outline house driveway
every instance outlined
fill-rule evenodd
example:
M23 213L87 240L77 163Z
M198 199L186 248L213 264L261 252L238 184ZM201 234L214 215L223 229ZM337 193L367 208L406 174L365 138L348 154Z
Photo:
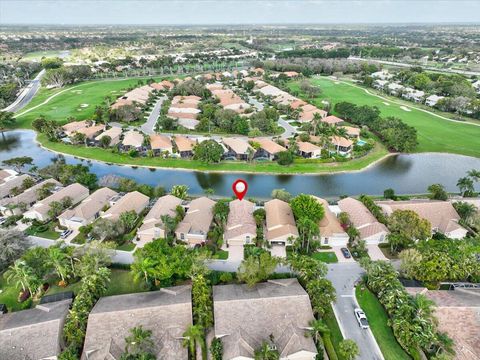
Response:
M286 246L278 245L273 245L271 249L270 250L271 255L277 257L282 258L286 258Z
M227 260L228 261L235 262L239 262L243 261L244 257L244 249L243 245L231 245L226 249L229 253L229 256Z
M378 245L370 244L372 245L367 245L368 253L371 259L375 261L376 260L384 260L386 261L390 260L386 257L385 256L381 250Z
M155 133L154 129L158 119L162 105L164 101L166 98L166 96L161 96L157 101L153 109L149 115L147 121L139 128L146 134L153 134Z
M341 248L344 246L332 246L332 249L330 250L325 250L328 251L334 251L337 257L339 263L354 263L355 261L352 257L348 259L344 257L343 253L341 252Z

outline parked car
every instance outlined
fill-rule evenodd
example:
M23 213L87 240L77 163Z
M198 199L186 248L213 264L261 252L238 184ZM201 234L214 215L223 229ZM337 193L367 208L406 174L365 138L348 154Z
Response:
M341 248L341 251L344 257L348 259L352 257L351 256L350 251L346 248Z
M62 233L60 235L61 238L64 239L68 237L72 232L73 234L73 230L70 230L69 229L62 231Z
M4 222L8 219L5 217L0 217L0 225L4 223L6 223Z
M359 308L355 308L354 310L355 316L359 325L362 329L367 329L369 328L369 324L366 316L362 309Z

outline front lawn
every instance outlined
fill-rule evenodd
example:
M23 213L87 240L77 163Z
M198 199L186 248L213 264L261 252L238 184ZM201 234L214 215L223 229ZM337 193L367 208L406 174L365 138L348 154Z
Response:
M343 360L343 359L338 352L340 342L344 340L343 336L340 329L336 318L333 309L327 313L323 318L324 321L327 326L328 327L330 332L329 335L337 356L338 360Z
M21 289L17 287L13 284L9 284L2 274L0 274L0 304L5 304L9 312L13 311L17 311L22 309L22 304L17 301L19 293Z
M33 224L28 228L25 231L26 234L30 236L35 236L53 240L57 240L60 236L60 233L56 232L55 229L58 224L56 221L52 221L46 224Z
M137 245L131 242L126 242L121 245L120 245L115 249L118 250L130 252L134 250L136 246Z
M327 263L337 263L338 261L338 259L335 253L336 252L331 251L333 252L328 251L330 252L317 252L312 254L311 257L317 260Z
M361 285L356 287L356 297L360 306L365 313L369 322L372 331L385 359L386 360L409 360L411 358L403 349L396 340L396 339L390 326L388 326L388 317L383 307L375 296L370 290L363 286Z
M229 255L228 251L222 250L218 250L212 257L213 259L226 260L227 260Z

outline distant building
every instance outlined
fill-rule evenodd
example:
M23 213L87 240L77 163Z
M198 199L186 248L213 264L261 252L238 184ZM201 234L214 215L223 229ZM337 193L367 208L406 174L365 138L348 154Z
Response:
M227 245L239 245L250 244L256 237L256 223L253 215L255 204L247 200L237 200L230 201L229 206L230 209L224 234L224 240Z
M24 180L29 179L33 179L32 177L26 174L22 174L17 176L8 175L10 176L5 176L4 178L0 183L0 199L6 198L6 197L10 196L13 189L16 188L21 188L22 185Z
M278 199L274 199L265 203L266 221L266 239L270 244L291 245L291 238L296 239L299 234L291 208L288 203Z
M197 244L203 244L207 239L207 235L213 219L213 208L216 202L206 197L201 197L191 201L187 207L184 219L179 223L175 232L176 238L186 242L193 246Z
M317 158L321 157L321 154L322 148L309 142L305 142L299 141L297 142L298 148L298 154L303 157L306 158Z
M228 151L226 155L228 157L232 156L239 160L247 160L249 152L250 151L254 152L254 149L250 146L246 140L238 138L228 137L224 137L222 140L223 144L227 147Z
M375 79L385 80L389 80L389 79L393 78L393 74L391 74L387 71L389 70L380 70L382 71L375 72L371 74L371 77Z
M434 106L441 100L444 99L444 96L430 95L431 96L427 97L425 101L426 105L433 107Z

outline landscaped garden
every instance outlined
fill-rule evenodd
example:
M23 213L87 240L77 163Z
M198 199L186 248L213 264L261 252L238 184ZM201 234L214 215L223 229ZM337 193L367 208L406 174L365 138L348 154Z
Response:
M49 222L45 224L39 223L34 222L30 227L25 230L26 234L32 236L36 236L45 238L53 240L57 240L60 236L59 232L55 231L55 229L58 225L58 223L54 221Z

